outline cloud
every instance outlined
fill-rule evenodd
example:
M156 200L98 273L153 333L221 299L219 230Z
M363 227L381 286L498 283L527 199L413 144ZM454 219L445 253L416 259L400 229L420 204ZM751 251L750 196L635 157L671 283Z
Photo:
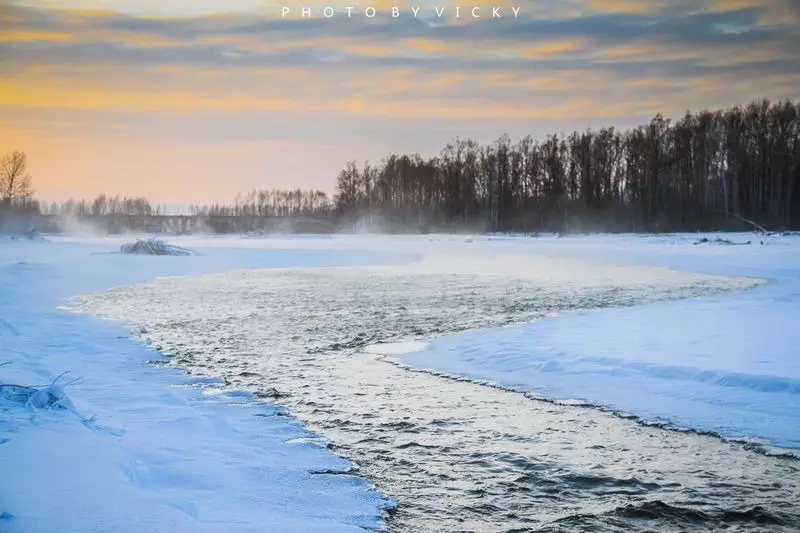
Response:
M764 17L789 8L779 0L763 3L738 0L726 11L716 1L707 1L705 11L689 10L689 2L656 0L646 3L617 0L588 0L576 14L553 17L536 16L523 4L518 18L483 19L467 23L447 23L436 27L412 15L393 19L386 10L372 20L362 16L286 20L273 16L234 13L193 16L142 16L97 9L44 9L10 5L4 12L9 30L0 36L0 49L7 74L0 100L6 106L167 110L182 113L195 109L246 110L292 109L304 113L331 110L353 115L387 110L388 115L400 114L398 95L413 94L423 108L449 109L462 104L464 118L493 112L513 116L495 98L508 96L518 106L527 99L547 96L548 87L565 98L597 100L587 95L586 78L653 89L650 100L671 86L704 79L727 83L742 77L765 80L762 91L770 89L767 79L789 79L800 70L800 25L763 23ZM552 109L578 109L561 102ZM433 8L422 4L419 13ZM642 83L651 77L662 81ZM445 6L452 15L456 6ZM480 100L482 111L474 111Z
M435 150L454 135L480 135L486 142L503 133L538 135L605 124L630 125L661 112L670 117L689 109L725 106L763 96L775 99L800 96L800 17L794 0L545 0L445 2L445 15L438 20L431 3L420 2L418 18L409 11L415 2L398 3L404 15L391 18L392 1L357 2L351 19L342 7L329 20L321 16L322 0L306 4L315 9L313 18L280 18L281 3L250 0L176 2L120 0L111 11L99 0L50 0L7 3L0 7L0 129L14 133L44 157L67 157L75 138L111 146L110 138L165 151L173 145L187 162L198 146L246 144L260 163L259 150L285 150L285 146L327 146L326 164L336 166L350 158L371 158L384 150ZM479 6L489 15L494 4L507 16L495 19L454 18L456 6ZM362 8L372 5L379 11L374 19L365 18ZM124 172L123 165L108 163L103 172ZM299 169L287 154L284 167ZM47 142L63 147L50 155ZM511 17L510 7L520 7L518 18ZM90 161L92 151L86 148L82 161ZM202 174L202 161L191 172Z
M129 64L133 67L175 64L209 68L286 66L323 69L346 62L347 68L418 67L480 70L577 67L592 69L597 48L648 46L651 53L676 47L694 47L701 59L704 52L750 50L795 50L800 41L796 28L776 27L768 30L755 25L757 18L751 9L717 14L704 13L652 21L631 15L593 15L575 19L541 20L529 18L492 20L434 28L417 19L361 21L344 19L308 20L243 19L238 17L208 17L197 19L149 19L93 13L74 20L75 14L64 15L68 23L18 24L1 45L7 62L17 68L30 64L62 64L68 60L79 65ZM614 61L603 61L603 68L615 68ZM641 61L652 61L652 55L640 54ZM564 63L565 55L573 61Z

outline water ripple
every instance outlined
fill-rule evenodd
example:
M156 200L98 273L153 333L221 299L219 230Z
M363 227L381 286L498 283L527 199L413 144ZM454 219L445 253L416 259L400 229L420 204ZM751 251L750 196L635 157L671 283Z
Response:
M448 379L431 372L414 371L359 349L368 343L528 321L557 312L717 293L733 286L719 279L688 277L633 279L573 283L534 276L512 277L383 267L379 268L250 271L203 277L161 280L79 298L76 307L143 326L138 335L194 374L222 377L225 388L246 389L279 404L323 438L326 445L355 463L358 472L399 503L388 510L390 529L397 532L602 532L741 531L788 532L800 529L800 474L797 460L751 453L745 446L702 435L666 431L595 409L542 401L527 395L462 379Z

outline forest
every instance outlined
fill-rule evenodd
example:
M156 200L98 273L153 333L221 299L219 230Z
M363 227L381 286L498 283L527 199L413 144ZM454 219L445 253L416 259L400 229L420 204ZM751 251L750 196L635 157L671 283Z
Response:
M111 220L127 217L128 229L138 229L146 218L175 216L203 218L211 232L246 231L275 227L262 219L300 217L325 222L324 228L341 231L403 232L465 231L478 232L666 232L754 228L775 230L800 229L800 103L789 100L774 103L764 99L715 111L688 112L676 121L656 115L650 122L624 131L611 127L567 134L552 134L541 140L529 136L514 142L505 134L489 145L469 139L457 139L445 146L436 157L424 158L418 154L389 154L379 163L349 161L337 175L333 198L320 190L254 190L236 195L235 202L191 206L184 212L174 213L145 199L102 195L97 198L45 205L34 198L25 154L16 150L0 159L0 212L52 217L70 216Z
M418 155L390 155L377 165L349 163L338 175L334 209L347 224L381 224L407 231L464 228L489 231L626 231L685 231L739 228L750 223L775 230L800 227L800 103L759 101L718 111L688 112L676 122L657 115L647 124L623 131L611 127L568 134L553 134L540 141L528 136L515 143L506 135L486 146L469 139L458 139L446 146L436 158L424 159Z

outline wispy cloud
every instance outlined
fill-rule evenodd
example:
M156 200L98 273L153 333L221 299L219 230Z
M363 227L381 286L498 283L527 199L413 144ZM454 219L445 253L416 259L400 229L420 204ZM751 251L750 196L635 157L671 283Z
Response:
M800 96L800 14L793 0L650 0L526 0L518 2L440 3L444 15L439 20L431 3L401 3L402 15L393 19L387 1L354 3L353 18L347 18L342 4L333 18L322 17L323 2L312 3L313 18L281 17L281 3L256 0L177 2L146 1L114 2L116 10L100 9L109 2L57 0L18 2L0 7L0 59L4 74L0 82L1 127L29 131L35 123L43 131L97 132L139 136L148 128L158 136L169 130L177 140L183 124L188 124L184 138L198 138L202 123L233 138L274 138L280 134L297 143L335 139L343 119L354 128L370 128L371 145L363 148L364 157L403 137L438 123L443 132L483 130L487 136L524 129L542 135L548 127L579 128L602 121L612 123L629 122L658 112L679 113L688 108L728 105L758 96L777 98ZM500 7L503 18L454 19L455 7L479 6L488 15L493 5ZM426 134L425 141L434 149L445 140ZM376 7L376 18L364 17L364 6ZM409 9L419 6L417 18Z

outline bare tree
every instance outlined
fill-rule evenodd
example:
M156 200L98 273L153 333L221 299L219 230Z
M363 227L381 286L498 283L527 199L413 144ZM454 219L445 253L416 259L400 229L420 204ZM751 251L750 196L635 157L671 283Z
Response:
M9 208L14 200L30 198L32 194L31 185L31 176L27 171L27 157L25 153L20 151L15 150L0 159L0 205L5 208Z
M701 229L742 228L740 221L759 229L800 228L800 103L789 100L775 103L759 99L748 105L713 111L688 112L676 122L657 114L649 123L622 132L612 127L548 136L540 142L528 137L514 145L506 135L489 145L458 139L444 148L437 159L422 160L419 155L392 154L379 165L367 164L362 174L351 163L339 174L333 214L345 222L361 215L364 209L391 227L411 229L418 212L440 229L459 227L484 228L491 231L692 231Z

